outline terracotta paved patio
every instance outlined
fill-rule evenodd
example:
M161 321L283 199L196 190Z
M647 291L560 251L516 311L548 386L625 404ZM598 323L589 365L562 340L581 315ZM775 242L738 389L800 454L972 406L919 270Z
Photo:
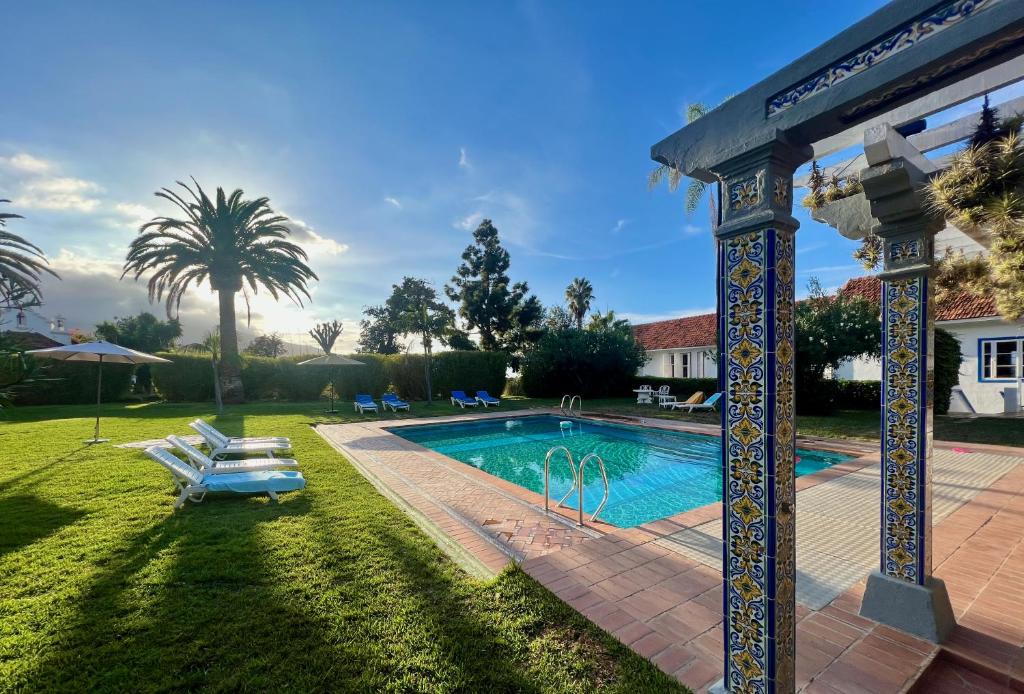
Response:
M399 423L368 420L363 423L321 426L317 430L383 492L407 509L463 565L482 574L495 573L514 560L543 585L634 650L699 692L721 677L722 646L720 569L713 552L680 550L674 543L699 529L705 536L720 517L717 503L630 530L599 524L580 530L567 517L543 513L541 496L383 431ZM1021 450L970 445L971 452L987 463L981 477L953 480L933 534L935 573L946 581L958 620L957 630L942 648L857 616L864 581L845 581L838 597L822 602L822 593L807 594L817 609L798 604L798 687L807 692L980 692L1024 691L1024 469ZM838 489L864 486L860 477L874 473L877 485L877 454L870 454L798 480L798 508L810 509L808 491L834 505L833 485ZM401 421L406 424L533 414L537 411ZM847 526L845 533L877 537L877 518L874 527ZM813 442L811 446L858 449L839 442ZM712 428L671 423L667 427L712 432ZM798 553L798 570L809 561Z

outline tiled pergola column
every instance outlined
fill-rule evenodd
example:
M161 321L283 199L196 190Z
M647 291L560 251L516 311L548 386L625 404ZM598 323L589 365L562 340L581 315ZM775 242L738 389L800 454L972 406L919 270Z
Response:
M927 210L920 192L928 177L909 159L896 157L879 162L861 174L872 215L879 221L873 230L882 239L884 263L882 282L881 529L879 571L870 575L860 614L933 641L941 641L955 623L944 584L931 575L931 471L933 396L933 292L931 279L934 259L933 238L944 224ZM902 140L888 132L888 137L902 145Z
M795 148L777 137L713 169L721 178L723 221L716 231L719 251L718 283L719 361L720 383L725 393L722 414L723 468L723 591L725 676L717 691L744 692L792 692L794 688L795 634L794 329L794 234L799 224L792 216L792 174L797 165L810 158L809 148Z

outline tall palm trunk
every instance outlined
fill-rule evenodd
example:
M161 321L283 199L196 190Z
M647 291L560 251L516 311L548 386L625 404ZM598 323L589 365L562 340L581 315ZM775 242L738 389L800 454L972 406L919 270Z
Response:
M425 366L425 377L427 392L428 405L432 405L432 381L431 377L432 365L432 351L429 345L429 338L424 335L424 352L425 358L424 362Z
M228 289L218 289L221 351L219 378L222 401L226 403L237 403L244 402L245 397L244 390L240 374L241 373L236 325L235 306L235 291Z

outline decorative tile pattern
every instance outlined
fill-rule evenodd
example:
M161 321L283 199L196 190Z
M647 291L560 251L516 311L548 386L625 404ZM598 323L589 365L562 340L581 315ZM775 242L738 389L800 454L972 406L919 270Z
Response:
M795 605L795 582L793 381L793 233L764 228L722 240L720 274L723 321L724 388L728 399L724 409L723 482L724 495L723 545L726 683L730 691L769 692L778 684L783 691L793 680Z
M861 73L914 45L970 18L979 12L1006 0L954 0L936 7L925 15L881 38L876 42L821 71L805 81L772 97L767 103L767 115L771 116L783 112L805 99L828 89L837 84Z
M765 173L763 169L751 176L729 182L728 186L729 196L729 208L733 211L740 211L759 206L764 198L764 179Z
M787 207L789 203L790 179L777 175L774 179L773 192L774 204L779 207Z
M881 571L891 577L922 584L930 572L930 563L928 535L931 524L926 465L930 448L927 335L928 305L928 279L920 276L885 282L883 286L883 362L884 388L882 452L882 504Z
M896 262L903 262L920 259L922 256L921 248L922 244L920 240L915 239L891 243L889 248L891 261Z

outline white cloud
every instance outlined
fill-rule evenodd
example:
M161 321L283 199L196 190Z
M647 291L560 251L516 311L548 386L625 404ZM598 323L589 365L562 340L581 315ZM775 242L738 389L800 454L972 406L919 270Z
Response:
M459 147L459 154L458 167L465 169L471 169L472 166L468 158L467 151L465 147Z
M689 236L693 236L701 234L706 232L707 230L699 226L691 224L685 224L682 230L684 235Z
M292 218L287 225L291 231L292 240L302 246L311 257L324 253L334 256L341 255L349 250L348 244L340 243L332 239L323 236L316 232L312 227L301 220Z
M384 198L385 202L393 206L397 209L402 209L402 205L400 201L394 197L389 196Z
M1 158L0 159L8 168L23 172L39 174L47 172L53 168L53 163L47 160L22 152L5 159Z
M114 205L114 212L132 222L142 223L150 220L157 216L157 213L151 208L142 204L121 202Z
M617 234L623 230L631 221L627 219L618 219L615 225L611 231L612 235Z
M475 212L453 222L453 227L468 231L474 230L480 223L484 217L483 213L479 212Z
M41 176L22 182L18 193L12 203L23 209L69 210L81 212L94 212L100 207L101 199L91 196L104 190L97 184L87 180L70 177L53 177Z

